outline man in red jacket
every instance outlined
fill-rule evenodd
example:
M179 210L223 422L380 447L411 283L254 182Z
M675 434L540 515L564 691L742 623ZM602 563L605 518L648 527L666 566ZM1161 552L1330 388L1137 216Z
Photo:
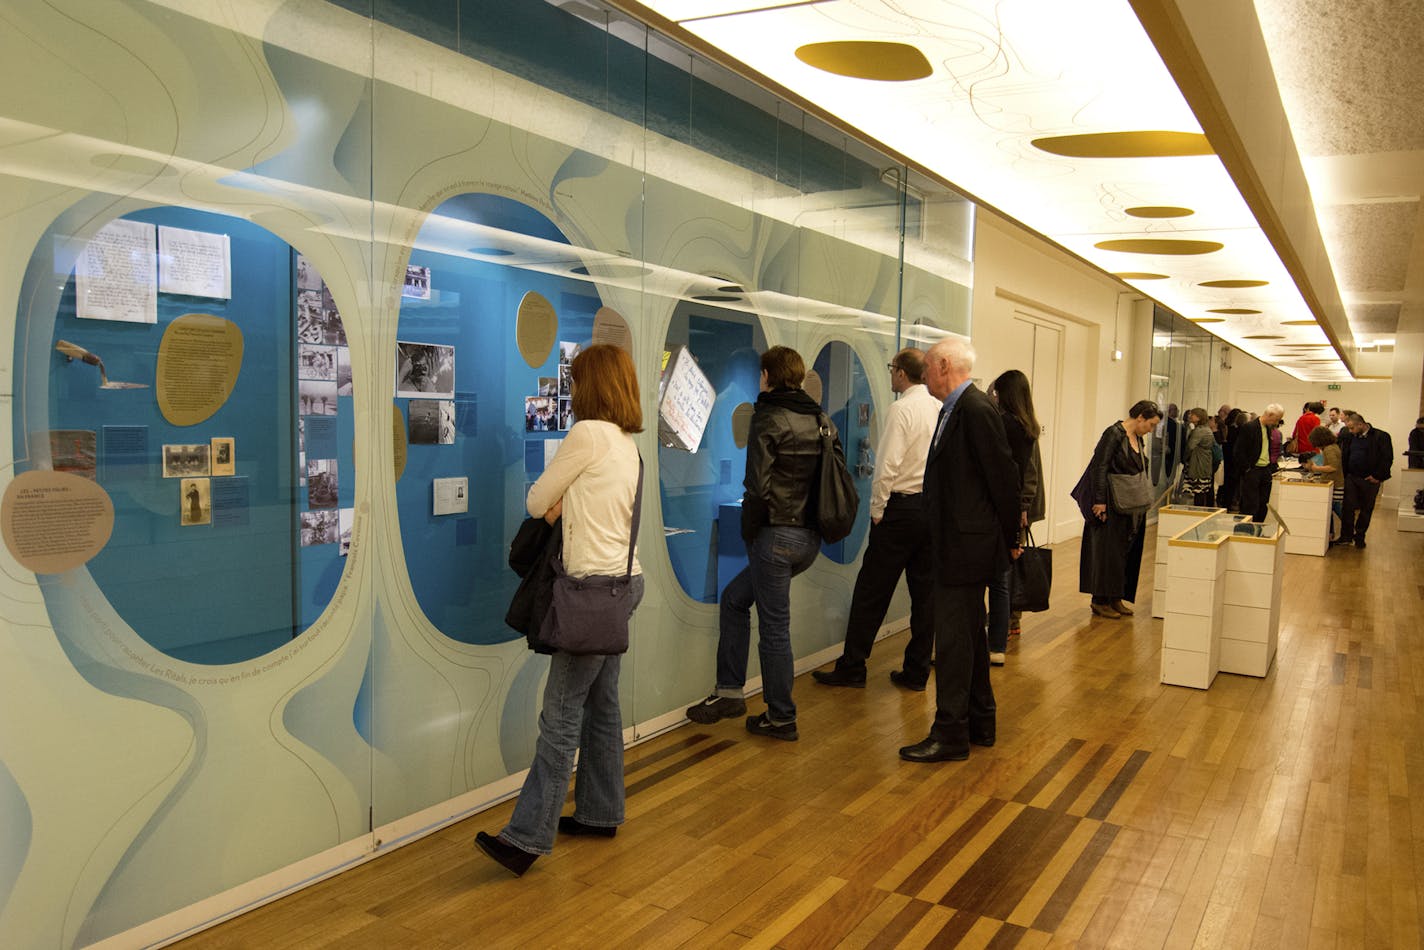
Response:
M1318 401L1306 403L1303 408L1303 412L1296 422L1292 437L1294 441L1294 453L1302 462L1313 456L1315 450L1309 441L1309 435L1315 428L1321 425L1320 413L1324 411L1324 404Z

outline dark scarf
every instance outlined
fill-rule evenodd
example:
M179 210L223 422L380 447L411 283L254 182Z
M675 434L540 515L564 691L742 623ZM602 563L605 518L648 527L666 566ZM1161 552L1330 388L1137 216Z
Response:
M757 408L779 408L800 414L819 415L822 411L818 403L803 390L783 387L760 393L757 400Z

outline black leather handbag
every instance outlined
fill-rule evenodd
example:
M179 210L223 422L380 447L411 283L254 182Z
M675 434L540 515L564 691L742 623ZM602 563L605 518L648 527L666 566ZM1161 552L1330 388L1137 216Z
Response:
M1031 530L1028 534L1028 543L1023 549L1020 557L1011 563L1010 610L1023 612L1041 612L1049 609L1052 578L1052 550L1034 545Z
M852 477L848 469L831 420L824 413L819 416L819 429L821 445L816 514L821 538L828 543L840 541L850 534L859 510L859 497Z
M629 645L628 625L634 605L631 572L640 520L643 485L643 463L640 455L638 481L633 508L626 570L623 576L598 575L576 578L566 573L561 557L553 563L554 577L551 603L539 633L539 640L555 650L574 655L615 655L625 653Z

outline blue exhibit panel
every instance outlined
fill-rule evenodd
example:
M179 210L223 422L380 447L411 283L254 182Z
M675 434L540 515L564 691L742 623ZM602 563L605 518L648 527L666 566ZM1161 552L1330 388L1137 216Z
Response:
M586 280L503 265L490 260L413 250L409 266L430 268L430 299L402 298L397 334L400 341L455 347L455 444L408 444L406 467L395 488L401 539L411 585L423 613L446 637L465 643L492 644L521 637L502 621L519 579L507 567L508 544L523 517L526 489L543 471L547 442L562 438L561 430L530 432L525 429L525 398L538 395L539 379L558 379L559 340L587 345L600 301ZM454 197L436 209L434 214L567 244L557 228L540 213L511 199L471 194ZM536 291L554 305L558 320L557 342L542 366L530 367L519 353L516 334L519 303L528 291ZM433 514L433 481L449 477L469 478L468 511L462 514ZM396 398L396 406L410 424L410 399Z
M94 431L98 482L109 492L115 507L115 527L108 545L88 563L88 571L120 616L144 639L167 654L197 663L228 663L260 655L292 639L297 621L294 600L294 495L290 247L273 234L241 219L167 206L129 214L126 219L230 236L232 298L227 300L159 293L157 325L76 318L74 273L59 275L64 281L46 365L35 366L39 353L31 353L23 391L48 388L48 417L23 418L28 399L16 399L16 454L25 459L24 438L46 438L49 430ZM243 332L242 366L230 398L210 418L192 426L172 426L159 411L154 386L157 354L165 329L178 317L192 312L228 318ZM236 473L233 479L213 477L210 484L222 508L207 525L180 525L180 478L163 478L161 455L164 444L208 444L215 436L234 439ZM72 342L101 357L110 379L146 383L147 389L100 390L97 369L53 351L55 340ZM30 265L24 301L32 299L33 281L54 280L56 230L40 242ZM17 348L26 337L22 327L16 333ZM29 318L22 304L21 325Z

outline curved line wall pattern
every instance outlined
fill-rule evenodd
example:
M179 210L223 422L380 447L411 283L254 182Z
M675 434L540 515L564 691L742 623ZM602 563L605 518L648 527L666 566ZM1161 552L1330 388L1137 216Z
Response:
M381 4L382 22L320 0L265 5L167 0L7 3L6 63L23 81L1 105L0 363L11 401L0 414L0 494L25 472L88 477L114 502L114 533L94 558L60 574L35 573L21 544L0 551L0 946L78 946L125 933L295 864L377 847L378 830L457 799L448 814L487 801L530 761L545 665L499 622L514 582L503 561L527 488L560 438L560 344L585 345L599 334L601 307L621 314L643 389L647 428L639 444L661 491L646 493L640 554L648 582L621 683L625 724L664 723L713 684L718 513L688 492L734 501L743 474L730 416L756 393L739 370L764 345L795 346L811 366L825 349L828 395L853 429L888 406L878 370L903 342L968 331L970 212L960 198L897 187L892 165L781 103L770 111L733 77L674 67L617 31L536 0L450 3L450 24L414 0ZM655 411L666 343L702 350L718 381L707 456L657 446ZM160 412L157 386L195 387L224 356L216 337L185 336L186 373L159 372L160 340L190 312L244 346L231 394L202 422L175 425ZM819 561L793 584L793 644L802 658L839 643L859 557L859 539ZM520 353L519 304L533 290L552 306L556 345L534 366ZM38 544L54 546L68 522L55 516Z

